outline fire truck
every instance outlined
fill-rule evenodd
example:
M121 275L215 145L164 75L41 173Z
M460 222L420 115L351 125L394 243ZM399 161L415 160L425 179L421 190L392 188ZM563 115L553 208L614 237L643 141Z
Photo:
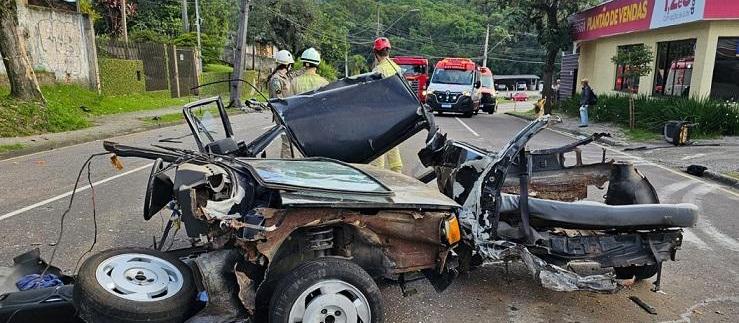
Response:
M413 90L422 103L425 102L426 90L428 82L428 61L426 58L418 56L397 56L392 58L393 61L400 66L401 72L410 85Z

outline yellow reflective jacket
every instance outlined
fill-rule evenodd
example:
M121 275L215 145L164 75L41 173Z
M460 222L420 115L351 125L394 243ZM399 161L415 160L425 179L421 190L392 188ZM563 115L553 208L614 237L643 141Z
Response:
M326 85L330 83L326 79L321 76L317 74L312 74L306 73L293 79L291 83L292 87L293 93L298 94L314 90Z
M399 148L396 146L389 151L372 162L370 164L376 167L385 168L385 158L387 158L387 163L390 169L395 172L402 173L403 164ZM399 66L389 58L385 58L374 67L373 71L382 74L384 78L387 78L393 76L401 71Z
M400 73L401 70L399 66L389 58L385 58L374 67L373 72L377 72L383 75L384 78L390 77L397 73Z

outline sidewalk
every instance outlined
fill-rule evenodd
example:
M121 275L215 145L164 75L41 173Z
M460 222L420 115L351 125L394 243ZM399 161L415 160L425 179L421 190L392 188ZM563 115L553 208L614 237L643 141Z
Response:
M93 126L86 128L67 132L53 133L21 137L4 137L0 138L0 146L18 144L23 145L21 149L15 150L0 154L0 159L3 159L15 156L86 142L155 128L179 123L180 122L159 124L155 121L147 122L144 120L152 120L154 117L168 114L181 113L182 108L178 106L165 108L139 111L127 113L107 115L98 117L92 120Z
M716 139L700 139L694 140L696 145L674 146L660 139L638 141L630 139L620 127L609 123L591 123L588 127L580 128L578 118L564 115L559 115L563 120L553 128L579 136L589 136L594 133L603 132L611 134L612 138L601 138L600 142L613 146L615 149L653 161L669 167L685 170L689 165L699 165L707 168L706 176L739 189L739 136L729 136ZM506 114L522 118L530 119L532 117L513 114L506 110Z

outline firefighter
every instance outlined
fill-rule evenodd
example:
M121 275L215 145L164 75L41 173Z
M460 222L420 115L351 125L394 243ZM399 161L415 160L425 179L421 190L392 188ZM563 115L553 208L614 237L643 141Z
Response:
M292 54L286 50L279 50L276 55L275 58L277 66L270 76L268 81L270 98L284 98L292 95L293 93L291 89L289 73L290 70L294 61Z
M324 78L317 74L317 69L321 61L320 53L315 49L311 47L303 52L300 58L304 66L305 70L303 74L293 79L291 83L293 92L298 94L314 90L324 86L330 83Z
M391 47L390 41L384 37L379 37L374 42L373 51L377 63L372 72L380 73L385 78L391 77L399 73L400 73L400 67L389 58L389 51ZM391 170L402 174L403 165L399 148L396 146L386 153L370 163L372 165L379 168L385 168L385 160L387 156L388 165Z
M279 50L276 55L275 58L277 66L268 79L269 94L270 98L284 98L292 95L294 93L292 92L289 72L294 62L292 54L286 50ZM281 158L293 158L293 151L292 146L286 134L282 134L281 139L281 149L280 154Z

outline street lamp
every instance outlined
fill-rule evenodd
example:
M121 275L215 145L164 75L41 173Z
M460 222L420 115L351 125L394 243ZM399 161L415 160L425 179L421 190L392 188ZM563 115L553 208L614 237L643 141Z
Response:
M381 32L381 27L379 10L380 10L379 4L378 3L377 12L377 22L376 37L380 37L380 36L385 34L391 27L399 21L406 16L411 13L415 13L420 12L420 10L416 8L417 9L412 9L406 12L394 21L389 25L387 27L384 31Z

